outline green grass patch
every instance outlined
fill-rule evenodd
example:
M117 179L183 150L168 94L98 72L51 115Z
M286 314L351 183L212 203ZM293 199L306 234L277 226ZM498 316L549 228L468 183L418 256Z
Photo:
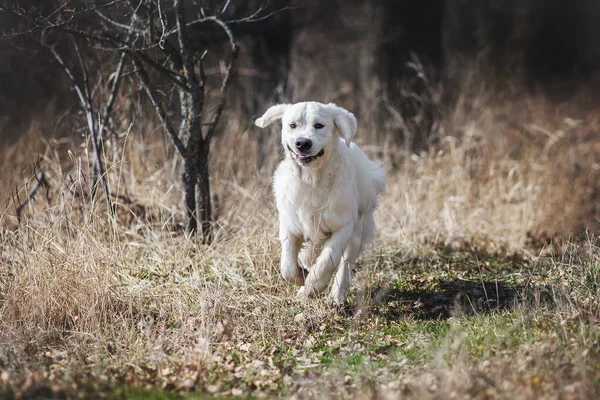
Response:
M177 392L126 386L115 389L113 393L111 393L110 398L118 400L209 400L207 399L224 400L228 399L235 400L250 400L255 398L253 397L237 396L213 396L199 393L189 392Z

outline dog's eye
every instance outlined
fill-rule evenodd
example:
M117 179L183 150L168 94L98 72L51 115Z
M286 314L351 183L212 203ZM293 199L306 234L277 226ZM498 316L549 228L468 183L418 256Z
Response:
M319 123L318 123L314 125L314 128L317 129L321 129L325 126Z
M295 129L297 127L296 123L292 123L288 126L292 129Z

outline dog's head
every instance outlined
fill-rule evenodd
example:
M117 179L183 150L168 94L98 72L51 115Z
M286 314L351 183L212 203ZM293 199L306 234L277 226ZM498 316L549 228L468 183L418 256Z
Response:
M339 107L332 103L326 105L318 102L304 102L293 104L279 104L271 107L259 118L254 122L257 126L264 128L276 120L282 120L282 143L284 148L299 165L304 166L312 165L315 160L334 150L338 143L337 134L343 139L348 147L357 130L357 121L353 114L343 108Z

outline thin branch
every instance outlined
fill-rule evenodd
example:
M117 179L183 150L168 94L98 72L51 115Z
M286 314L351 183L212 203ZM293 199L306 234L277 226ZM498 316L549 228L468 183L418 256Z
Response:
M248 16L243 18L243 19L247 20L251 20L258 17L265 7L267 5L263 4L254 12L254 13Z
M50 47L50 50L55 59L58 63L63 69L69 79L71 80L73 88L74 88L77 94L80 106L85 109L86 108L85 99L84 95L75 77L69 67L65 63L61 56L57 53L54 47Z
M89 80L87 67L82 55L77 41L77 37L71 36L72 37L76 55L78 60L82 75L82 84L84 96L83 103L84 109L86 113L86 117L93 147L95 160L94 165L94 171L92 179L92 198L95 197L96 190L99 177L103 175L103 167L100 155L95 119L95 114L93 108L92 97L89 86Z
M226 11L230 3L230 0L227 0L219 15L219 16L223 15Z
M98 134L99 137L102 138L110 114L116 98L116 94L120 85L123 76L122 71L123 71L126 53L122 52L115 72L111 89L109 97L103 111L103 116L101 121L99 125Z
M142 52L131 49L125 49L128 53L133 54L140 57L138 58L155 69L160 73L176 84L181 88L185 90L188 90L186 83L182 78L180 74L174 71L170 70L152 59Z
M103 165L97 136L92 105L92 100L89 96L89 89L85 89L85 94L70 68L67 66L54 47L51 47L50 50L54 57L71 81L79 99L80 105L85 111L88 128L91 136L95 159L94 172L94 180L92 183L92 197L94 197L96 189L97 181L100 180L105 196L111 218L114 218L114 207L110 195L109 187L107 182ZM84 76L84 80L87 79L87 74L84 61L77 45L76 50L78 58L82 66Z
M144 68L140 60L136 58L132 58L136 68L136 72L144 89L149 97L159 117L163 127L170 137L174 145L180 154L185 157L186 153L186 149L180 139L175 132L162 106L162 104L156 92L151 83L147 73Z
M157 0L157 8L159 17L159 21L161 25L161 35L158 42L160 48L163 48L163 46L166 40L165 31L166 33L166 25L165 21L166 17L163 15L162 8L160 2L160 0Z
M217 106L212 118L208 125L206 136L207 140L210 140L214 132L215 127L219 120L223 110L226 100L225 92L230 82L233 66L237 57L239 47L231 30L227 24L221 20L215 17L207 17L207 21L213 21L221 27L228 36L231 48L230 55L224 78L223 78L220 90Z
M59 28L59 30L103 43L111 46L116 50L124 51L133 56L135 56L145 63L151 66L160 73L185 90L187 90L185 82L181 80L182 76L178 73L169 69L158 63L148 56L142 51L132 48L130 44L113 37L108 36L104 37L82 31L69 28Z
M56 29L65 26L74 20L78 16L125 2L127 0L115 0L102 4L96 4L92 7L88 7L78 10L71 10L71 12L68 16L63 13L59 16L62 18L66 18L62 21L50 21L48 18L54 14L56 10L46 17L40 14L36 17L33 17L26 12L23 8L4 3L0 5L0 11L7 12L28 22L28 23L34 27L25 31L20 31L9 34L3 33L0 37L1 38L11 37L30 34L50 29Z
M290 9L290 7L286 6L261 16L259 16L264 9L264 7L260 7L256 12L246 17L226 21L227 25L228 24L251 23L260 21L265 20L276 14L284 11Z
M260 15L265 9L265 5L261 5L255 12L248 16L237 19L228 20L224 21L219 19L228 25L244 23L249 23L258 22L269 18L274 15L292 8L288 6L280 8L264 15ZM186 23L187 28L220 18L219 17L224 13L220 13L218 17L201 15L202 17L192 21ZM173 28L164 36L168 37L176 33L178 28Z
M132 32L134 32L140 35L144 33L143 31L134 27L132 22L131 21L129 25L121 23L110 18L98 10L95 10L95 13L102 19L117 28L122 30L127 33Z
M113 105L116 98L116 94L119 88L122 77L122 72L124 67L126 52L122 50L120 57L116 70L114 74L113 83L111 88L109 97L105 106L102 119L99 125L99 130L98 135L101 139L103 137L103 133L110 114L112 110ZM129 23L129 29L127 33L127 42L134 31L133 25L136 13L134 11L131 15Z
M134 48L131 44L105 32L99 33L92 33L84 31L67 26L73 16L88 12L95 12L103 19L124 30L127 26L111 19L98 10L107 7L111 5L121 3L123 0L116 0L94 7L87 8L78 12L74 12L68 20L55 23L48 21L42 17L35 19L31 19L24 10L11 7L10 12L23 18L29 18L29 22L36 28L24 33L51 30L58 30L96 41L117 50L125 51L129 54L135 54L145 63L151 66L169 79L183 89L188 90L190 86L178 71L173 71L157 62L144 53L142 50ZM237 20L232 20L231 23L252 22L265 18L284 9L277 10L265 16L257 17L265 8L261 7L251 15ZM174 27L171 31L162 33L160 38L163 42L162 50L165 50L166 38L179 31ZM205 17L196 21L184 23L186 27L199 23L213 20L215 17ZM182 32L186 37L188 32ZM175 3L181 4L181 0ZM168 51L170 55L174 52ZM197 86L192 83L192 87ZM183 13L180 14L183 19ZM134 29L131 24L130 28Z
M172 68L176 71L181 71L183 63L181 56L177 48L173 44L168 41L164 41L162 50L168 54L168 59L170 63Z
M86 63L84 62L83 57L78 44L76 36L72 36L73 43L82 74L83 86L85 97L86 111L89 111L94 116L91 99L92 101L92 96L90 91L89 80L89 75Z
M19 224L21 222L22 212L23 208L32 200L34 199L39 189L43 187L47 189L47 197L49 192L50 187L45 176L44 172L40 170L35 177L37 182L24 201L18 204L16 208L16 213Z

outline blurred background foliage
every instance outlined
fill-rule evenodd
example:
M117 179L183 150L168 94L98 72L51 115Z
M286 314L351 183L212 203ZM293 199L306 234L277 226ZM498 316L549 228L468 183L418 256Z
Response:
M452 101L458 90L457 84L476 63L479 72L488 75L490 84L502 82L507 76L523 90L546 89L550 95L564 98L584 84L598 86L600 63L600 24L600 3L594 0L567 2L556 0L427 0L422 2L373 0L327 1L291 1L277 0L269 4L271 11L289 7L260 22L234 25L233 29L241 44L241 56L237 68L236 88L229 95L250 121L270 103L311 99L338 102L360 114L366 127L375 122L363 119L367 115L376 115L371 108L379 109L378 100L385 96L403 112L408 120L415 111L405 92L421 94L426 89L410 63L418 60L424 68L428 80L433 84L444 83L444 96L437 101ZM2 40L0 46L0 145L10 142L23 133L31 118L44 113L58 120L74 103L67 78L47 53L15 47L15 40ZM225 49L225 38L199 31L193 36L205 46ZM229 12L238 15L258 7L261 1L233 1ZM19 23L7 14L0 14L0 24L8 31ZM50 3L43 0L20 1L25 6L51 7ZM428 139L423 132L416 145ZM373 118L381 124L386 124L381 118ZM206 1L206 8L210 10L211 2ZM392 118L387 112L384 119Z

